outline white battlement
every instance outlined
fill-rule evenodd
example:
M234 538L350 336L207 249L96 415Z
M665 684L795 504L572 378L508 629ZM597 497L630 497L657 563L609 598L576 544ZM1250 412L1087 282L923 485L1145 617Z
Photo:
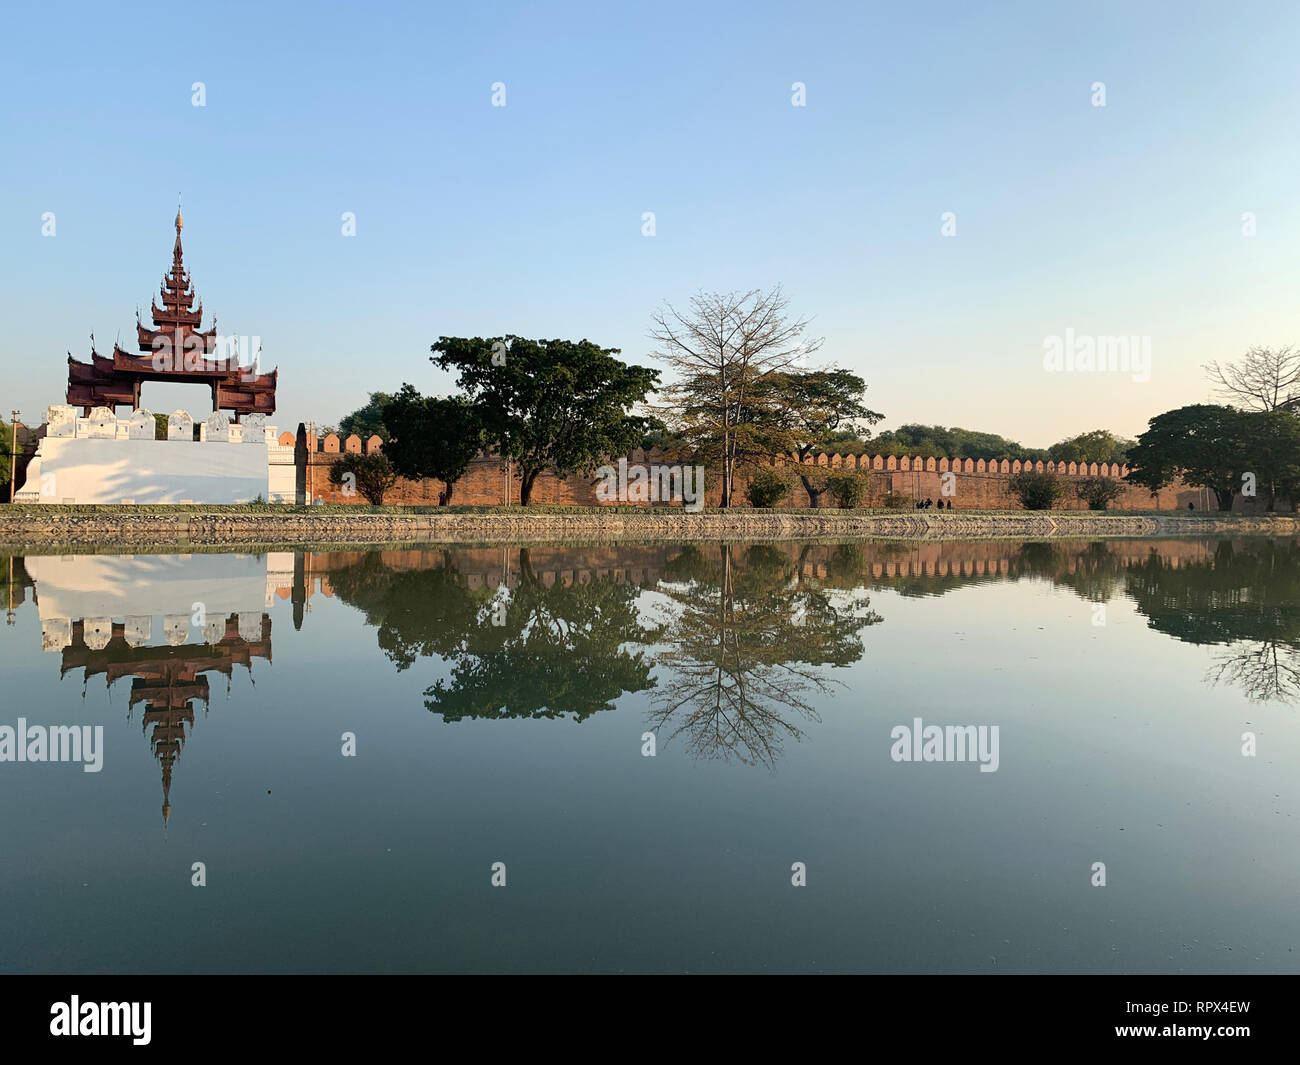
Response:
M73 438L118 440L135 439L154 440L156 436L155 414L141 407L128 417L119 418L110 408L94 407L88 417L79 417L74 407L63 405L47 407L46 438L53 439ZM225 412L215 412L200 423L199 441L246 443L274 447L278 442L278 427L267 424L265 413L247 415L241 423L231 423ZM178 410L167 416L167 441L194 442L194 419L186 411Z
M292 465L287 473L276 426L268 425L264 414L247 415L242 423L232 424L225 412L216 412L201 423L197 440L191 415L178 409L167 417L167 439L157 440L155 414L142 408L121 419L109 407L94 407L88 417L79 417L76 408L57 404L48 408L46 433L28 467L25 483L15 495L16 503L137 504L196 502L207 503L241 503L256 500L293 502Z

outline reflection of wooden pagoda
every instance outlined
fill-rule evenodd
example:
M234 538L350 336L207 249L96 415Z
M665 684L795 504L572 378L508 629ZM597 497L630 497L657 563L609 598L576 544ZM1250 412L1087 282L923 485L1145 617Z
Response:
M163 306L151 301L153 329L146 328L136 316L138 355L114 346L112 358L101 356L92 349L90 363L68 356L67 404L81 407L87 417L94 406L113 408L124 404L139 409L141 384L146 380L207 384L211 390L213 410L234 410L237 416L246 413L273 414L278 371L260 375L219 353L215 317L211 329L201 331L203 308L194 291L191 277L184 267L181 237L183 220L179 209L175 221L176 232L172 268L164 277L160 291ZM157 364L154 354L163 352L167 357Z
M71 644L62 651L61 676L79 669L84 670L84 682L103 673L109 688L121 677L133 677L127 715L137 704L143 703L142 730L149 732L152 751L162 765L163 817L166 824L171 812L169 797L173 768L185 743L187 726L192 727L195 720L194 703L201 699L206 712L209 702L209 685L205 673L215 671L227 676L227 690L236 663L251 671L254 656L271 662L271 619L263 613L259 639L250 642L239 635L237 614L226 618L224 637L212 644L188 644L172 647L133 647L127 642L124 624L113 623L111 640L100 650L92 649L85 644L83 621L73 622Z

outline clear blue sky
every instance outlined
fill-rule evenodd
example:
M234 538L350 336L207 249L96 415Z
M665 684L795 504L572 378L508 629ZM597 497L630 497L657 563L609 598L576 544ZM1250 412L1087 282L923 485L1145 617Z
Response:
M37 422L64 389L66 350L84 358L92 330L102 353L128 337L169 262L177 191L184 193L186 262L221 331L261 335L265 360L281 369L277 423L334 422L372 391L410 381L428 392L451 387L426 359L438 334L587 337L645 362L650 312L664 299L684 303L694 290L785 286L795 311L814 316L826 357L863 374L886 427L917 420L1002 432L1035 447L1098 425L1135 435L1154 413L1208 396L1200 364L1260 345L1300 344L1300 3L706 3L29 4L6 12L0 186L1 404ZM1151 336L1152 379L1043 372L1043 340L1065 332ZM207 412L204 391L145 386L146 406ZM939 235L943 212L957 213L957 236ZM357 236L340 235L342 212L356 212ZM807 107L791 107L793 82L807 84ZM491 107L491 85L505 82L507 107ZM1093 82L1105 82L1107 107L1091 106ZM644 211L656 213L657 236L640 235ZM42 213L55 212L56 237L41 237ZM206 107L191 106L193 82L206 83ZM1255 213L1257 236L1243 237L1241 215Z

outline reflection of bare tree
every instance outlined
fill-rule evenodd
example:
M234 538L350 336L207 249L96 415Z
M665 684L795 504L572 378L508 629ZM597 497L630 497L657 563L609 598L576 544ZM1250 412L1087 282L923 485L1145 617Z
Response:
M1300 701L1300 648L1273 640L1266 640L1255 643L1239 643L1216 655L1213 664L1207 671L1205 678L1208 684L1217 685L1221 683L1240 688L1248 700L1255 702L1273 702L1292 703Z
M670 579L659 588L675 602L666 637L669 647L657 657L659 685L651 712L651 724L670 738L681 737L696 757L774 766L786 740L802 738L801 723L820 721L811 699L832 689L837 683L825 674L825 666L847 666L864 652L859 630L882 619L868 609L868 598L857 591L832 595L816 581L803 577L806 546L797 561L771 547L750 547L744 554L744 565L736 565L731 546L721 546L717 563L710 563L698 548L686 548L670 568Z

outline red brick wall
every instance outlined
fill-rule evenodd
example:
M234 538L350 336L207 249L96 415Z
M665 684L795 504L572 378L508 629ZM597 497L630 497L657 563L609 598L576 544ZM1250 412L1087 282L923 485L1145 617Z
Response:
M878 506L890 490L912 498L951 499L954 509L1021 509L1009 489L1009 478L1021 469L1022 463L883 456L822 455L804 464L827 472L856 471L868 479L867 506ZM383 449L377 435L364 444L354 435L342 441L332 433L321 441L308 434L306 482L310 499L334 503L366 503L360 495L346 496L329 482L329 468L342 452ZM482 506L501 505L506 493L505 465L497 457L479 457L455 486L452 504ZM1153 497L1146 488L1126 485L1123 495L1111 505L1114 510L1185 510L1191 501L1197 510L1216 508L1214 500L1202 491L1177 481ZM575 475L565 479L546 472L536 480L531 497L535 504L598 506L593 476ZM388 505L436 505L445 486L439 480L400 481L384 498ZM1040 463L1033 466L1074 481L1089 476L1125 477L1127 466ZM627 456L628 465L668 463L658 452L637 450ZM799 483L781 505L798 508L809 506L809 497ZM706 468L707 505L719 504L720 489ZM1086 509L1086 505L1068 490L1058 509ZM517 466L510 480L510 502L518 504L521 494ZM745 505L742 493L752 471L738 471L740 505ZM953 473L953 496L942 496L944 473ZM796 458L780 455L772 461L797 466ZM822 496L822 505L833 505L828 495Z

